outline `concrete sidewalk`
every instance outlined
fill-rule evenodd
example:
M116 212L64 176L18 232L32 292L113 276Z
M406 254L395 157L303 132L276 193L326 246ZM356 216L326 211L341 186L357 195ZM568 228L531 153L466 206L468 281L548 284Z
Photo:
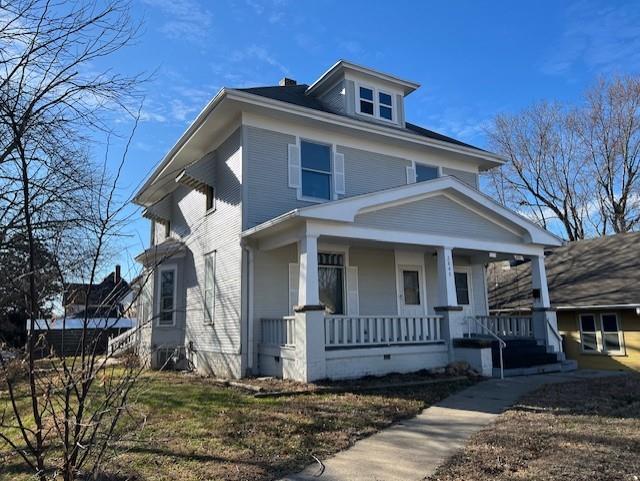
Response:
M439 465L464 446L469 437L489 424L501 413L517 401L520 397L544 384L565 382L588 378L616 375L620 373L586 370L572 372L509 378L504 380L494 379L479 383L447 398L424 411L415 418L399 423L357 443L350 448L324 461L324 470L317 462L300 473L286 477L281 481L418 481L432 474Z

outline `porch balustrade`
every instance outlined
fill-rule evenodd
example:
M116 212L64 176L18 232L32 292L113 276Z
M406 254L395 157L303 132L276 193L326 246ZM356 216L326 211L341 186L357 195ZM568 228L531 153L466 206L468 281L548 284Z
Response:
M325 345L326 349L361 347L416 344L442 341L442 316L405 317L393 316L325 316Z
M286 316L282 318L264 319L261 320L262 337L262 344L276 346L295 346L294 338L295 316Z
M501 337L534 337L533 328L532 317L528 316L474 316L477 322L473 323L469 323L470 334L485 334L489 332L493 333ZM474 323L476 328L475 332L472 331ZM481 332L484 328L487 332Z

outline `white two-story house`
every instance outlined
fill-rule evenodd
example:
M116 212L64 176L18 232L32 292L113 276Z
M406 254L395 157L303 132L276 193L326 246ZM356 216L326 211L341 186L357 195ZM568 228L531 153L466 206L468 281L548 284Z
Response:
M144 216L151 220L151 246L137 257L149 278L138 313L143 322L137 333L141 350L156 367L176 352L199 371L221 376L274 375L306 381L324 378L345 378L443 366L455 359L471 359L487 370L487 349L455 341L475 333L508 338L530 338L547 353L559 353L561 348L547 290L544 266L544 248L561 244L561 240L479 192L479 173L502 166L504 158L410 123L405 119L405 102L419 84L346 61L339 61L309 86L284 78L278 86L220 90L173 146L136 195L135 202L145 208ZM517 257L531 260L535 309L531 318L499 319L488 317L485 270L488 263Z

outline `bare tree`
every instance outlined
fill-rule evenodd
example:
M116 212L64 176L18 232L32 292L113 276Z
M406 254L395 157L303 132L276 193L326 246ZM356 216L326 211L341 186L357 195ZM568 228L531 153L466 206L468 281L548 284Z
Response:
M576 111L576 121L574 127L580 138L585 157L589 162L596 195L599 234L604 235L609 232L620 233L637 229L640 224L640 77L616 77L609 81L602 79L586 93L586 106Z
M497 169L490 174L490 182L495 194L501 202L539 222L543 227L549 228L555 220L561 224L569 240L585 238L585 223L591 195L590 187L585 176L584 161L579 155L578 137L569 125L565 111L557 104L540 103L517 114L496 116L492 127L488 133L491 147L511 161L501 169Z
M40 242L55 254L55 264L62 284L68 282L69 276L88 278L88 290L94 285L110 242L117 237L124 220L116 192L121 165L112 176L104 164L101 168L91 160L91 150L96 134L107 134L113 116L128 112L128 105L134 100L139 77L123 77L107 69L96 71L96 66L134 39L137 26L130 21L128 2L119 0L72 2L57 0L16 0L0 4L0 245L20 234L27 240L27 254L24 278L28 280L25 297L30 326L26 349L11 361L0 354L1 380L9 395L9 403L0 414L0 438L41 481L61 476L66 481L98 472L128 401L129 394L140 370L133 362L108 370L108 358L98 356L96 340L89 337L89 314L86 308L81 337L76 354L70 358L52 353L45 362L37 362L37 349L41 340L34 335L41 297L38 287L40 273L36 248Z

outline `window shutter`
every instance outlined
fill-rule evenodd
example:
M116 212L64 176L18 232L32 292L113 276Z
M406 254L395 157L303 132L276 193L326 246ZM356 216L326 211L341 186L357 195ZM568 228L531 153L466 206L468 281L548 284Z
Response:
M289 282L288 280L289 288L289 299L290 313L293 314L294 312L294 308L298 303L298 296L299 274L299 263L289 263Z
M290 188L300 188L301 184L301 172L300 149L297 145L293 144L288 144L288 184Z
M359 304L358 281L358 267L348 266L350 267L346 267L347 287L347 312L349 316L355 316L359 315Z
M411 184L416 182L416 172L414 167L412 166L407 166L406 168L406 172L407 184Z
M334 174L335 194L345 194L345 184L344 161L344 155L341 153L335 153L334 158Z

